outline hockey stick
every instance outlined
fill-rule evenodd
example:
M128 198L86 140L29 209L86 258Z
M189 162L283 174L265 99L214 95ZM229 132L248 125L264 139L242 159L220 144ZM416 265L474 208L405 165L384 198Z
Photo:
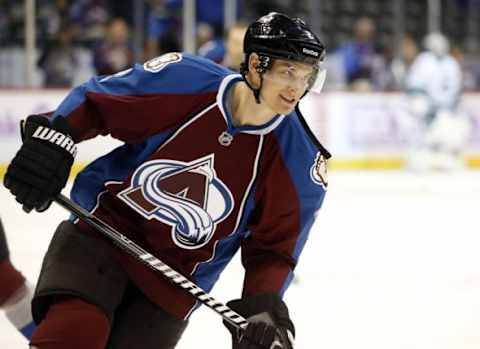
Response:
M240 336L246 328L247 324L247 320L227 306L216 300L208 294L201 288L151 254L119 232L78 205L60 193L54 201L58 204L107 237L125 252L129 254L146 266L160 273L172 283L182 288L192 294L195 298L220 315L227 322L237 329Z
M160 273L172 283L182 288L191 294L198 300L221 316L227 322L237 329L238 338L240 339L248 324L247 320L227 306L216 300L198 286L157 258L100 219L96 217L82 207L60 193L54 200L58 204L107 237L116 245L146 266ZM284 349L277 337L269 349Z

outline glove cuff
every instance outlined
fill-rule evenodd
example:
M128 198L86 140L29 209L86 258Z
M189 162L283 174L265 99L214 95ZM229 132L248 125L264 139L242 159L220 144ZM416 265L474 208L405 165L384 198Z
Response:
M226 304L235 311L246 318L248 318L254 315L266 312L271 316L276 326L284 328L295 338L295 329L293 323L290 318L288 309L286 305L279 296L278 294L272 293L266 293L230 301Z

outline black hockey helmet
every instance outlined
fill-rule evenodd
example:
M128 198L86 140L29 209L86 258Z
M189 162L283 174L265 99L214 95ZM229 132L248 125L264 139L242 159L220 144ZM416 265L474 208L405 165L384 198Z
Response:
M251 24L248 28L244 38L244 61L241 68L241 73L245 76L248 71L248 61L250 54L254 52L259 55L260 63L256 70L261 75L269 69L272 63L272 59L282 59L295 61L310 64L314 66L315 72L309 85L309 90L316 84L319 76L318 72L322 70L321 66L325 56L325 46L302 19L298 18L292 18L284 14L275 12L271 12ZM258 101L259 90L255 93L255 89L251 87L254 92ZM322 76L322 86L323 84L324 76Z

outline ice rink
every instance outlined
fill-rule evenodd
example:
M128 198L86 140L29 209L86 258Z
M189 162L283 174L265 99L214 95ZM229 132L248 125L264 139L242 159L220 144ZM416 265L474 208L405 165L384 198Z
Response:
M478 221L480 204L480 172L420 175L394 171L390 172L332 172L327 196L297 269L298 278L285 295L297 329L297 349L480 349L480 230ZM56 224L69 215L55 204L47 213L26 215L1 185L0 189L1 215L7 232L13 261L33 282L37 278L42 258ZM201 348L225 349L230 347L228 332L224 329L218 316L206 307L194 314L178 348L183 349ZM239 296L243 277L239 261L235 260L224 273L211 295L225 302ZM0 349L27 349L27 344L0 314Z

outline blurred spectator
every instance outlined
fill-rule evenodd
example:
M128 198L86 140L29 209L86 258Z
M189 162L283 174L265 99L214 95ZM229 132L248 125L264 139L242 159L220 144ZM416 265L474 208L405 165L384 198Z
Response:
M196 32L197 48L199 48L203 46L209 42L215 39L215 34L213 29L211 25L207 23L202 22L197 24Z
M107 0L76 0L71 2L69 10L69 18L77 33L79 40L89 43L93 43L102 39L105 35L106 26L110 18L110 14Z
M235 71L240 71L240 65L243 60L243 41L248 25L247 23L242 22L238 22L230 28L226 36L226 54L222 64Z
M224 24L224 0L205 0L201 1L196 1L196 11L197 23L208 23L212 28L214 32L214 37L220 38L222 35Z
M72 85L75 72L75 67L78 65L72 40L73 39L72 30L66 23L60 27L55 39L47 41L45 46L37 63L38 67L42 68L44 75L44 86L49 87L69 87Z
M129 42L129 28L125 20L119 18L115 18L109 24L105 39L97 45L94 51L94 65L98 75L110 75L128 68L133 64L133 51Z
M65 22L68 16L68 4L66 0L57 0L53 1L49 0L36 0L37 11L36 16L36 28L37 36L41 42L51 40L56 38L61 26L65 26Z
M242 22L236 22L227 32L224 39L214 39L209 41L199 48L198 53L199 55L210 59L235 71L239 71L241 63L243 59L243 39L247 29L248 25Z
M183 0L150 0L150 11L148 17L148 21L146 53L147 58L151 58L166 52L175 51L179 51L182 49L181 41L182 19L181 10L183 6ZM220 62L224 54L223 40L222 36L224 24L224 4L225 0L202 0L196 2L196 10L195 8L197 27L197 47L201 51L201 55L206 56L215 61ZM238 17L241 13L242 9L241 2L236 0L236 11Z
M384 84L384 79L386 74L385 65L382 55L378 53L378 49L374 41L375 33L375 26L372 20L367 17L361 17L356 22L354 26L354 39L344 44L338 49L337 53L342 61L345 72L346 82L352 90L378 90L382 88Z
M24 9L23 2L12 0L4 0L1 7L2 13L0 16L0 27L2 30L0 34L1 41L8 44L15 43L19 43L23 39L24 33Z
M213 28L209 24L205 23L199 23L197 26L197 42L198 48L197 53L201 56L209 59L217 63L221 64L224 58L225 54L225 46L223 38L216 37Z
M215 62L223 65L235 71L240 71L240 63L242 63L243 57L243 39L248 26L245 22L237 22L228 30L223 40L219 39L214 39L209 41L199 48L198 53L201 56L208 58Z
M452 57L456 59L459 63L461 67L463 80L463 89L466 91L475 91L480 85L480 67L478 57L472 56L466 56L459 46L454 46L451 50Z
M176 51L180 51L181 27L178 17L175 12L181 5L181 0L149 0L149 11L148 18L146 47L145 58L150 59L166 52Z
M390 64L389 69L389 75L388 90L403 90L405 87L405 81L407 73L410 67L418 54L419 50L418 46L412 36L406 34L401 41L399 51L397 55L393 59Z

